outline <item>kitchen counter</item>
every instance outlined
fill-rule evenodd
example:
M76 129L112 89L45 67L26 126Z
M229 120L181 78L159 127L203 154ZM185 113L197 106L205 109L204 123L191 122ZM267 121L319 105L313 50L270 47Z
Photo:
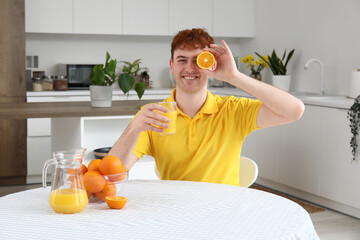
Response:
M354 100L345 96L331 95L321 95L314 93L305 93L291 92L289 93L297 97L302 100L305 104L310 105L327 107L345 109L350 109L351 105L353 104ZM89 90L69 90L67 91L55 91L33 92L27 92L27 97L49 97L84 96L90 96ZM233 95L237 97L248 97L252 98L252 96L245 92L239 89L231 87L220 87L216 88L209 88L209 91L214 94L217 94L223 96ZM170 95L172 88L152 88L150 89L146 89L144 96L149 95ZM120 89L114 89L113 94L113 98L122 98L126 99L126 97ZM128 97L133 99L137 98L135 90L131 90ZM121 99L113 99L116 100L123 100Z
M161 101L162 99L156 100L129 100L125 102L123 101L113 101L111 107L105 108L97 108L91 107L90 102L64 102L20 103L0 103L0 119L15 119L38 118L47 118L70 117L99 116L107 116L130 115L135 115L142 105L156 101Z

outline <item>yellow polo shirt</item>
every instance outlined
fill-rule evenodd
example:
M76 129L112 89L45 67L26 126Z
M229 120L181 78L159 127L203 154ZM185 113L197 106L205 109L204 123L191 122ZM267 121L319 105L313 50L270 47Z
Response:
M208 91L206 102L193 119L177 108L176 133L173 135L163 136L156 132L150 131L145 131L141 133L133 153L140 159L145 155L152 155L154 158L162 180L181 180L209 182L233 185L239 186L239 162L242 144L246 136L250 134L253 130L258 129L256 122L258 112L262 104L260 100L253 100L246 98L235 98L234 96L224 97L213 95ZM163 101L175 101L175 88L170 97Z

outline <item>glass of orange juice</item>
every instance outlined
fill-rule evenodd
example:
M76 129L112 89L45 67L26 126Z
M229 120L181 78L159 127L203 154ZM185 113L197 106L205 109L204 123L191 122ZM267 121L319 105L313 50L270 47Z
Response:
M165 130L159 134L162 135L172 135L176 133L176 127L177 113L176 102L158 102L158 104L166 107L169 111L166 113L160 112L163 116L167 117L171 120L169 121L171 122L167 123L169 126L169 128L162 128Z

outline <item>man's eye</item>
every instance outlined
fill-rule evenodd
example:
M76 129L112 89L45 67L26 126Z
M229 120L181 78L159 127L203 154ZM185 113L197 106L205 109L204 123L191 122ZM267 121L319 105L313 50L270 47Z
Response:
M180 59L180 60L177 61L179 62L185 62L185 60L184 59Z

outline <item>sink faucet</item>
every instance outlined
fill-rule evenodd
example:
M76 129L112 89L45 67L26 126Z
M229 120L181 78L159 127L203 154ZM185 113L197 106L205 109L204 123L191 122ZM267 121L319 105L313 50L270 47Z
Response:
M321 83L320 88L321 94L325 94L324 80L323 75L324 74L323 71L323 66L320 60L316 59L311 59L307 61L304 67L304 69L307 69L310 64L310 63L315 62L319 64L321 72L321 80L320 85Z

